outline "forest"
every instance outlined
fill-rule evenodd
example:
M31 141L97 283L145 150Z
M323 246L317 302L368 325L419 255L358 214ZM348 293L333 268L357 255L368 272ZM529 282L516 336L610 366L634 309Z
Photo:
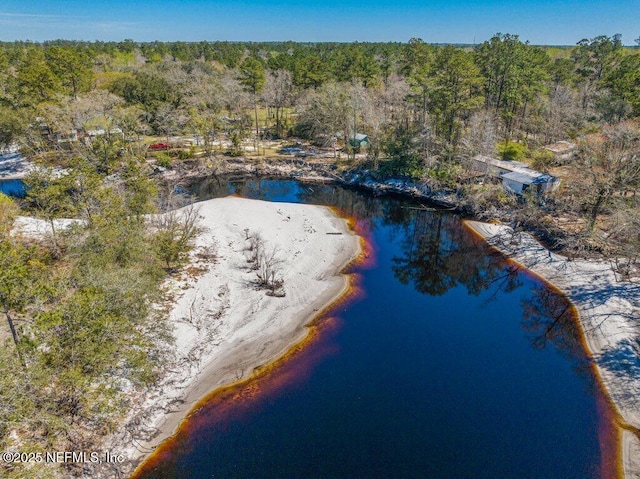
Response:
M186 161L208 162L231 157L267 161L278 156L271 146L302 145L330 151L326 159L337 172L358 171L379 179L399 178L455 194L465 214L483 219L500 219L536 233L549 246L566 254L606 257L624 280L635 273L640 249L640 211L637 191L640 180L640 47L624 47L619 35L582 39L573 46L534 46L512 34L498 34L477 45L430 45L417 38L404 43L365 43L101 42L50 41L0 43L0 150L13 148L39 166L26 177L27 197L19 201L0 195L0 304L7 326L0 361L0 450L96 450L102 438L117 429L126 415L132 392L149 386L163 367L171 339L159 305L163 281L183 267L198 229L196 212L154 222L152 214L173 209L176 200L150 175L158 166L169 170ZM563 180L559 191L546 195L507 193L498 182L474 172L473 159L479 156L519 162ZM6 478L80 476L87 471L80 465L2 464L0 475ZM11 234L18 215L33 215L50 225L52 233L44 242ZM562 158L545 146L567 141L575 147ZM71 228L57 230L58 218L75 218ZM355 141L358 134L367 135L366 146ZM175 146L187 137L195 141ZM149 145L161 145L151 155Z

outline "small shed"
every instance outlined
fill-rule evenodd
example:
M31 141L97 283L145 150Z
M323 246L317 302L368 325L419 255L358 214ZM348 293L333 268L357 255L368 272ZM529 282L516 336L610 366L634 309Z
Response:
M362 148L368 146L370 142L368 136L368 135L360 133L356 133L353 137L349 142L349 143L352 147L357 149Z
M543 146L543 150L544 149L552 153L556 159L561 160L569 159L573 154L576 148L576 144L569 141L560 141L549 145Z

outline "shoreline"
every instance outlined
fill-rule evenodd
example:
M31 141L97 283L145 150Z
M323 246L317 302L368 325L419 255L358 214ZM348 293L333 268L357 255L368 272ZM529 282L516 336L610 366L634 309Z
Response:
M174 447L182 434L190 429L192 417L197 415L202 410L219 400L232 402L243 399L245 394L250 394L254 400L256 395L262 394L263 381L269 382L271 375L277 375L279 369L286 366L289 361L295 361L297 356L302 355L318 341L322 341L325 329L330 331L336 328L335 318L329 317L325 323L324 318L326 314L341 305L350 301L353 291L353 282L349 277L343 291L338 294L335 299L324 308L318 311L305 326L300 339L290 345L282 354L274 356L269 362L255 367L251 376L231 383L221 385L206 394L193 404L186 415L181 419L173 434L164 439L152 452L142 459L130 474L128 479L136 479L142 474L149 472L157 463L162 461L166 450ZM276 382L274 390L281 386ZM267 394L272 390L267 386Z
M175 165L170 169L153 173L165 181L178 181L193 182L207 178L231 176L241 178L277 178L294 180L310 184L336 184L341 186L358 188L376 195L398 195L420 201L426 201L438 207L453 210L461 210L453 190L432 190L428 186L407 178L397 178L377 179L367 170L349 170L337 173L327 162L317 159L267 158L253 158L249 156L230 158L213 156L196 160L186 160L180 164Z
M640 284L632 282L619 282L609 264L603 261L571 260L547 250L528 233L516 233L508 226L465 220L463 225L506 256L559 290L571 301L578 313L578 318L589 356L592 358L595 372L614 410L615 426L621 437L619 450L617 454L621 462L621 471L623 479L640 479L640 374L640 359L636 348L640 347L640 326L638 322L640 307Z
M204 225L211 228L199 236L195 250L214 245L217 250L215 263L204 274L172 283L171 291L179 296L171 306L170 319L176 338L176 361L165 375L161 385L133 406L134 411L119 432L108 440L109 448L127 456L128 460L117 472L129 475L151 457L161 444L175 435L183 422L201 403L221 389L226 389L245 382L289 354L306 341L317 318L327 310L349 295L351 280L342 271L362 254L360 239L348 226L347 221L337 216L331 209L321 206L266 202L233 197L198 202ZM260 231L266 243L276 245L285 260L282 264L286 297L268 296L250 284L255 271L248 273L243 239L247 228ZM196 260L189 267L203 268Z

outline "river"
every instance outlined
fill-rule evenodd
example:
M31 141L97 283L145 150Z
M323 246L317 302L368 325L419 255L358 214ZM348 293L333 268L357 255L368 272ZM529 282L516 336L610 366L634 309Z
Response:
M251 198L330 205L355 220L357 229L368 240L370 259L351 268L357 279L357 293L318 320L315 337L307 346L258 381L211 397L185 425L178 435L149 460L137 478L519 478L615 478L615 435L611 426L611 414L582 345L578 326L566 299L474 238L454 214L425 210L422 206L400 198L377 197L338 187L269 180L228 182L210 179L191 188L200 200L233 192Z

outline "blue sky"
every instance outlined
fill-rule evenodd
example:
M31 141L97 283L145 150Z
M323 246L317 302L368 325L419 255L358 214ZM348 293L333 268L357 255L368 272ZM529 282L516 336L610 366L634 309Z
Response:
M486 40L496 33L513 33L534 44L555 44L572 45L583 38L621 33L624 44L631 45L640 35L640 0L421 0L368 0L332 0L305 2L286 0L229 0L225 1L187 0L178 1L160 0L1 0L0 5L0 41L27 40L39 41L59 38L89 40L119 40L130 38L139 41L190 41L211 40L246 41L407 41L414 36L431 43L472 43Z

